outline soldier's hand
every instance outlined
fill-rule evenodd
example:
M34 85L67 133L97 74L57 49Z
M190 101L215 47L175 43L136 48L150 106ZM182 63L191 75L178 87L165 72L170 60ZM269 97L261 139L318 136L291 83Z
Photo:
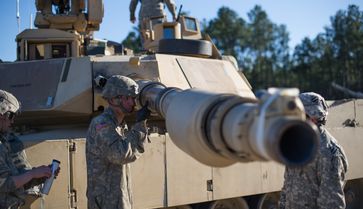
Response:
M60 170L61 170L59 166L56 171L54 172L55 180L59 174ZM49 168L52 168L52 164L51 164L47 166L51 167Z
M130 21L134 24L136 21L136 17L135 16L131 16L130 19Z
M149 118L151 111L147 108L148 104L147 102L138 112L137 110L136 117L136 122L138 122L143 121Z
M60 171L60 167L59 166L55 172L55 178L57 178L57 176L58 176Z
M44 177L49 178L51 175L51 168L48 166L42 165L44 166L41 166L34 168L28 172L32 172L31 173L32 178L40 178Z

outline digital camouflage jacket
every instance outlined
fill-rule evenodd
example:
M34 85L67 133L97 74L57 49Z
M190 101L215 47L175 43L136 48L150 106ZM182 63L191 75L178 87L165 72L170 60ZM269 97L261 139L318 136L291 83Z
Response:
M112 109L108 108L100 115L93 119L89 127L87 135L86 144L87 178L88 183L87 187L88 209L132 209L132 200L130 168L129 163L134 162L144 151L144 145L147 135L147 131L145 121L137 123L128 131L119 125Z
M344 151L337 143L336 139L327 132L323 126L319 126L320 137L320 146L316 158L306 166L294 168L288 167L285 169L284 180L284 184L281 193L279 205L280 209L345 209L345 201L343 188L345 183L345 175L347 171L348 163Z

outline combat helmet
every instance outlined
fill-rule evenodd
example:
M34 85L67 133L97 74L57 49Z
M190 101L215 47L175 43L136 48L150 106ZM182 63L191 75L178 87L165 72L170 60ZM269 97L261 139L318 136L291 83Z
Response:
M20 104L18 100L17 100L15 96L8 92L3 90L0 90L0 114L3 115L7 112L11 112L15 114L16 113L18 112L20 108Z
M328 112L327 110L328 106L324 98L320 95L316 93L312 92L306 92L300 94L299 97L303 104L305 109L305 112L309 117L317 119L319 123L325 124L327 118Z
M106 84L102 92L102 94L105 99L109 99L120 95L127 96L136 97L139 92L138 91L138 84L132 79L124 76L118 75L114 75L108 79Z

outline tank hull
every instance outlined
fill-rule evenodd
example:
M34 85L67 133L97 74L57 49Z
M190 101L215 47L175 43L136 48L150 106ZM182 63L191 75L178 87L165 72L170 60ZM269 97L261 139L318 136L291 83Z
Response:
M261 162L239 163L223 168L211 167L200 163L182 151L173 143L168 134L153 134L149 137L152 142L146 145L145 154L137 161L131 164L131 170L135 208L163 208L181 205L187 205L216 200L226 199L236 197L243 197L248 198L252 195L271 193L282 189L284 166L274 162ZM50 194L43 200L46 208L73 208L76 204L78 208L86 208L87 200L85 195L86 189L85 137L87 127L83 125L78 127L71 127L20 136L27 146L26 152L32 165L47 164L54 158L62 161L62 174L55 180ZM363 111L362 106L363 100L352 101L330 108L328 130L339 142L343 147L349 160L349 169L347 175L347 180L363 179L363 170L361 164L363 153L358 150L363 150L363 142L360 138L363 134L363 127L344 127L340 124L346 119L354 117L362 121ZM38 208L42 200L38 199L31 208Z

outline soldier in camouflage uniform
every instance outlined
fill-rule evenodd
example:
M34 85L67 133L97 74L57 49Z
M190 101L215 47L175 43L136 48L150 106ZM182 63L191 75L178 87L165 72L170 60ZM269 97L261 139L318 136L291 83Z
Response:
M87 173L88 181L87 189L88 209L132 209L132 198L130 172L130 163L135 161L144 151L144 145L147 134L146 120L150 113L146 106L137 112L136 123L128 132L123 125L125 116L133 112L135 104L135 99L138 93L138 86L136 82L127 77L116 75L108 79L102 93L103 97L108 101L109 107L103 113L92 120L87 133L86 146Z
M164 4L166 4L173 17L173 20L176 20L177 17L176 12L176 8L174 0L135 0L131 0L129 8L130 10L130 20L133 24L136 21L135 12L138 2L140 1L141 5L139 16L140 30L146 29L146 22L144 22L150 18L155 17L162 16L163 18L154 20L152 24L160 23L166 20L165 15L166 17L166 15L164 11Z
M311 92L303 93L299 96L304 106L307 118L317 125L320 133L320 146L316 158L310 163L303 167L286 167L284 178L285 178L284 184L281 193L279 205L279 209L341 209L345 208L345 201L343 188L345 183L345 175L347 171L348 163L342 147L338 145L336 139L328 133L328 131L324 128L327 118L327 105L323 97L318 94Z
M15 116L19 110L20 104L14 96L6 91L0 90L0 208L12 209L17 208L24 204L27 194L34 194L35 191L34 186L42 183L45 179L51 175L51 171L50 167L45 165L35 168L31 168L26 158L23 144L15 135L10 132L10 127L13 122Z

